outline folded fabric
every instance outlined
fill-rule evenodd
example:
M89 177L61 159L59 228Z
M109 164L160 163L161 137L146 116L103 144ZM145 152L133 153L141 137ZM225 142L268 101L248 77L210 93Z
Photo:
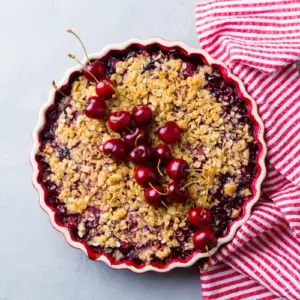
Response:
M300 2L296 0L279 1L227 0L219 1L215 0L202 2L196 5L196 23L200 46L214 58L224 62L236 76L243 81L249 93L255 100L266 129L266 140L268 148L267 166L268 174L262 189L263 195L258 204L254 207L252 216L238 231L233 241L221 249L211 260L211 267L201 273L203 299L300 299L300 80L295 61L300 60Z

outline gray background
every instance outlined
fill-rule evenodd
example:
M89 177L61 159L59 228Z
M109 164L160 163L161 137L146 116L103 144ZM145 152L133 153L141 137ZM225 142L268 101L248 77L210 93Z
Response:
M31 138L31 131L35 125L38 109L46 101L53 78L59 81L66 69L74 64L66 56L70 51L82 59L83 53L78 42L65 31L70 27L82 37L89 52L96 52L108 43L120 42L132 37L145 37L160 36L166 39L180 39L193 46L198 46L193 12L196 0L18 0L0 1L0 31L1 35L0 60L0 232L1 243L0 252L0 300L50 300L137 299L201 299L198 268L179 269L166 274L149 273L142 275L137 275L129 271L118 271L110 269L104 264L90 261L80 252L67 245L62 235L51 227L47 215L39 208L37 194L31 184L31 169L28 158L32 143Z

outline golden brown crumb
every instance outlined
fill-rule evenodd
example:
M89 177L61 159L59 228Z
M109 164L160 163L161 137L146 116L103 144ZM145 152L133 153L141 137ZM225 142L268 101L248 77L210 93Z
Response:
M55 140L58 145L70 149L70 157L61 160L50 143L46 144L41 154L50 166L51 172L48 178L60 188L59 200L65 203L69 213L84 213L87 207L96 207L100 212L99 225L90 231L88 243L94 246L119 249L121 241L133 243L140 247L139 258L149 263L154 256L163 259L170 255L171 249L179 246L180 240L176 233L187 227L187 214L190 208L196 206L210 207L218 201L212 198L210 191L217 191L221 174L230 174L232 180L224 185L224 193L229 196L234 196L237 192L236 182L241 178L240 168L248 164L250 154L247 145L254 140L250 135L248 125L239 125L234 110L230 118L224 118L224 108L204 87L206 83L205 74L210 74L213 70L208 66L202 66L195 75L185 78L182 74L186 64L180 59L167 59L160 54L160 60L153 71L142 71L150 61L149 55L140 55L117 63L116 72L111 76L121 96L110 99L109 106L111 112L122 110L131 110L135 105L146 104L154 111L154 120L149 130L152 147L161 143L156 133L158 128L168 121L176 121L182 131L181 142L171 146L174 157L184 158L191 167L198 170L189 172L186 182L195 182L189 186L190 198L186 204L167 203L168 207L152 208L144 201L143 190L133 179L134 167L130 162L118 164L103 155L102 145L111 138L120 138L119 134L110 131L104 121L87 118L83 112L88 98L95 95L95 83L89 82L82 76L73 83L70 104L59 116L55 133ZM87 231L83 222L78 225L79 236L83 237ZM184 245L185 250L193 250L193 244L188 240ZM116 259L122 259L122 253L117 249L114 255ZM149 241L153 243L153 247L142 249ZM168 181L167 176L163 176L162 185L166 185ZM251 195L251 190L244 190L243 195ZM164 246L159 249L154 245L158 243ZM237 137L232 131L236 127ZM240 212L234 212L234 217ZM89 217L85 214L85 220Z
M233 196L236 191L237 187L235 183L234 182L230 182L226 184L225 183L224 190L225 194L231 196Z

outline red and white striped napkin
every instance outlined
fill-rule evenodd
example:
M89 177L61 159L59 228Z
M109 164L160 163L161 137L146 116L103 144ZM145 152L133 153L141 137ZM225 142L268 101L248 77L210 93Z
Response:
M240 228L232 242L221 249L211 260L212 266L206 271L201 272L203 299L239 299L300 299L300 79L295 62L300 59L300 0L294 0L219 0L210 0L197 4L195 13L198 37L201 47L214 58L222 61L244 82L249 93L256 101L266 129L265 137L268 147L268 174L263 186L263 196L255 207L252 215L246 224Z

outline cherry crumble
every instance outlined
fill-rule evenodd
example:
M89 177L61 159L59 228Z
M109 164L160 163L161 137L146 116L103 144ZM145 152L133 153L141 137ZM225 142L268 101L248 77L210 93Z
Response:
M139 265L155 262L165 263L174 258L187 258L195 251L207 251L215 245L217 238L226 234L230 223L241 215L244 201L251 197L251 184L256 172L255 162L257 147L253 137L254 126L248 117L248 106L239 99L233 86L223 80L220 72L197 59L190 59L177 51L145 50L132 49L126 55L116 54L99 61L92 62L84 72L73 74L70 87L63 96L57 93L57 104L48 111L46 126L40 135L42 145L37 159L42 167L39 178L46 192L47 202L56 212L57 219L69 229L75 238L88 244L94 251L108 254L118 261L130 260Z

